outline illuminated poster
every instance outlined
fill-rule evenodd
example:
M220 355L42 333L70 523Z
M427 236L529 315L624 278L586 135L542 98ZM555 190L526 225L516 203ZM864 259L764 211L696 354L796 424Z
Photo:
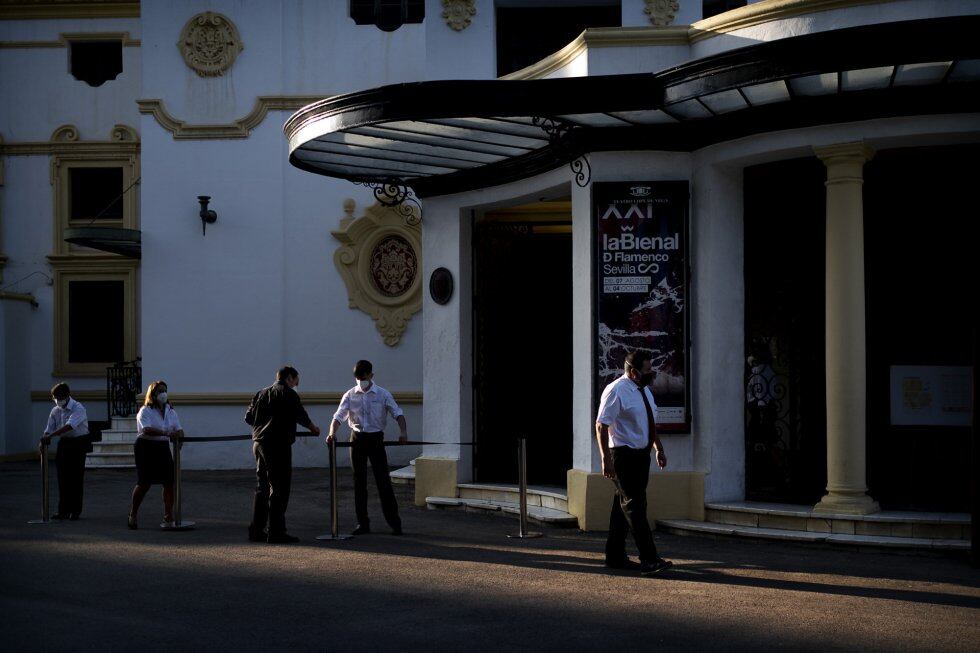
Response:
M594 392L596 404L604 387L622 373L625 355L631 350L642 349L651 352L655 377L652 388L658 406L657 425L665 431L690 433L688 330L688 238L687 228L689 193L687 181L593 183L593 222L595 231L594 286L596 294Z
M896 366L890 366L891 404L891 425L970 426L972 422L972 368L968 366Z

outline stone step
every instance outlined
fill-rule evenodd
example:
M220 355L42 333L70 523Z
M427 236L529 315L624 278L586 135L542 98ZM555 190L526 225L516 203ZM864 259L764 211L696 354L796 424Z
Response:
M915 549L935 549L965 551L970 549L970 540L939 538L924 538L820 532L745 526L687 520L656 520L657 529L681 535L701 534L705 535L728 536L810 543L821 543L873 547L881 547Z
M467 483L458 485L459 498L484 500L497 503L519 503L519 489L516 485L485 483ZM567 495L561 488L538 486L529 486L527 490L527 502L529 507L534 506L567 512L568 508Z
M86 468L115 467L135 467L135 458L132 452L126 453L95 453L93 452L86 457Z
M131 464L89 464L87 461L86 465L86 469L117 469L124 470L135 469L135 463Z
M122 453L133 454L133 443L116 441L110 442L102 441L104 442L96 442L92 443L93 451L88 455L97 455L107 453Z
M393 484L413 484L415 480L415 475L414 460L412 464L390 472L390 477Z
M473 498L426 497L426 504L429 509L460 509L472 512L484 512L513 515L520 515L520 504L516 502L493 501ZM537 523L565 527L574 527L578 525L578 519L567 512L545 507L528 505L528 519Z
M137 438L137 430L129 431L103 430L101 442L125 442L134 443Z
M812 507L786 504L748 502L728 502L724 503L706 503L705 508L705 521L716 524L829 534L845 534L861 536L900 537L919 539L966 540L970 538L970 515L962 513L940 513L885 511L867 515L824 514L813 512Z
M136 419L135 415L130 417L112 417L112 429L117 430L126 431L131 430L135 431L137 427L136 424Z

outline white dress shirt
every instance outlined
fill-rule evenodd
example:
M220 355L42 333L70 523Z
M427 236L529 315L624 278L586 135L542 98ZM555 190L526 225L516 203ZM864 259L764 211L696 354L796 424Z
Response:
M89 427L86 410L83 405L70 397L65 408L56 405L51 411L45 430L45 436L53 433L66 425L70 425L73 429L65 433L60 437L70 437L86 435L89 433Z
M367 391L362 391L358 385L346 392L343 396L339 406L333 417L335 421L342 423L346 421L350 428L356 432L364 432L371 433L383 431L387 422L387 414L396 419L404 414L398 406L390 392L373 382Z
M168 404L165 408L163 415L157 408L149 406L143 406L139 411L137 417L138 437L143 439L157 441L169 441L169 436L153 435L149 435L144 432L146 428L151 428L156 429L165 433L182 430L179 419L175 410Z
M649 423L644 403L637 384L624 374L606 387L602 394L598 413L597 422L609 427L608 447L626 446L636 449L643 449L649 445ZM657 416L657 407L651 392L647 386L644 389L656 422Z

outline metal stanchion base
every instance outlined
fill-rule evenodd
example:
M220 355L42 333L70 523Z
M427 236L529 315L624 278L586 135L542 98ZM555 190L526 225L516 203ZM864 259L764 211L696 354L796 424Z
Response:
M186 520L182 520L179 522L162 522L160 525L160 529L166 531L182 531L194 529L196 522Z
M323 535L316 536L316 540L322 541L326 541L343 540L351 539L354 537L351 535L343 534L339 534L335 536L332 534L325 534Z
M543 533L539 532L527 532L523 534L519 533L509 534L506 537L511 538L526 539L543 537Z
M33 520L30 520L26 523L31 524L48 524L55 523L60 520L52 520L37 519Z

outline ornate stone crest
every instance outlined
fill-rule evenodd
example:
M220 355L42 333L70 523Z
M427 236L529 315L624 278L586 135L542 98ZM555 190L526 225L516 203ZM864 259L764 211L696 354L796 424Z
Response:
M679 4L677 0L645 0L645 7L644 11L649 17L652 24L658 27L665 27L671 24L674 20L679 9Z
M461 31L470 25L472 16L476 14L475 0L442 0L443 8L442 16L446 21L449 27L456 31Z
M411 219L403 215L394 207L386 207L377 203L365 210L361 217L354 218L355 202L349 199L344 202L345 217L341 220L339 229L330 232L343 245L334 252L334 262L348 290L349 307L359 309L372 317L385 343L390 346L397 345L412 315L421 310L421 227L419 218Z
M224 15L208 11L196 15L187 22L182 31L177 44L187 65L202 77L219 76L231 67L243 47L241 39L234 24Z

